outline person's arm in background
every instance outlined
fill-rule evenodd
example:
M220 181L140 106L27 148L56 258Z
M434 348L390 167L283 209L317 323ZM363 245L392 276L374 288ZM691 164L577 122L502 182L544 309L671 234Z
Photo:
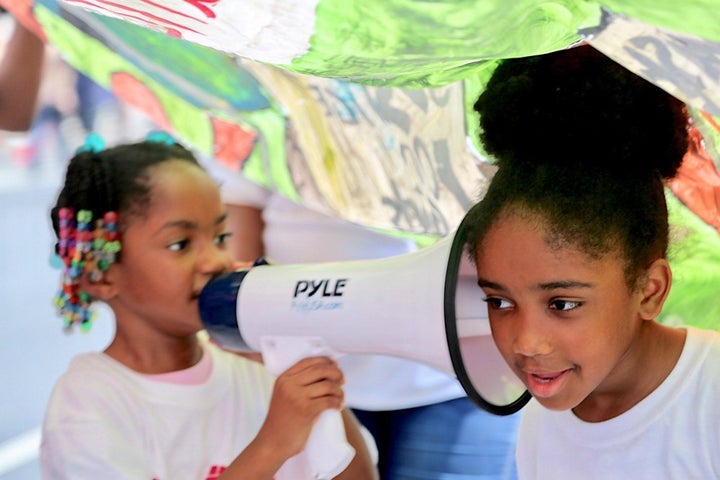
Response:
M256 207L240 205L236 205L225 203L227 215L226 224L226 230L232 233L228 240L228 245L234 260L238 262L253 262L263 255L264 250L262 237L264 225L262 218L262 211ZM262 363L262 355L259 353L243 352L233 352L238 355Z
M22 25L16 21L13 33L7 43L3 57L0 63L0 129L10 131L24 131L29 129L35 116L35 111L39 88L41 82L45 49L42 41Z
M261 209L252 206L240 205L226 204L227 218L226 223L228 231L232 232L232 236L229 239L229 246L234 259L240 261L254 261L264 254L263 237L264 222L263 222Z

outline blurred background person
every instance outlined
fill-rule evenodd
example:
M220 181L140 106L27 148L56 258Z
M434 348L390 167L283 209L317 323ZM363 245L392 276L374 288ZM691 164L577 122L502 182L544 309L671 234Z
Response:
M0 130L13 131L24 131L29 129L34 118L39 89L42 77L44 53L45 49L42 41L20 23L16 21L7 13L2 13L3 21L7 27L10 22L12 31L5 44L0 65Z

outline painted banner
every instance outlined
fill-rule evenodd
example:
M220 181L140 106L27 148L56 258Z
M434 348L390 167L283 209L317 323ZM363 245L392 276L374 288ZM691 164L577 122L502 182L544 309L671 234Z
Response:
M493 169L478 143L477 121L470 107L497 63L505 58L538 54L571 47L582 40L688 103L693 117L693 146L669 197L678 253L674 268L677 280L666 310L669 317L703 309L701 318L720 319L720 235L720 186L718 146L720 142L720 9L717 0L555 1L454 0L443 2L420 2L409 0L125 0L121 3L102 0L0 0L2 5L60 51L68 63L149 116L195 150L300 203L359 224L427 242L452 231L467 210L483 193Z

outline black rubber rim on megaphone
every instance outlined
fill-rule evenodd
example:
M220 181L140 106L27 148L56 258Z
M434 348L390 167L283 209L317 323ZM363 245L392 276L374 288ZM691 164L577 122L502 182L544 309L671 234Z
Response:
M470 399L483 409L495 415L510 415L520 410L531 399L531 394L526 390L514 401L505 405L497 405L488 401L477 391L466 370L458 337L455 302L459 269L464 251L466 232L462 221L458 228L450 249L445 279L444 300L445 331L451 360L456 376Z

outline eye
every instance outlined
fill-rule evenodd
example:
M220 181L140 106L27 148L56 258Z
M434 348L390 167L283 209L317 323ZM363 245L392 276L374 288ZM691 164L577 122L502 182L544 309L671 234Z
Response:
M231 237L232 233L228 232L224 232L217 235L214 240L216 245L224 245L227 243L227 239Z
M167 248L172 251L181 251L186 249L189 244L189 240L187 239L182 239L168 244Z
M549 307L551 310L566 311L570 311L575 309L581 306L583 302L567 300L557 299L550 302Z
M488 305L489 309L496 310L502 310L510 308L514 305L511 302L505 299L496 297L487 297L483 299Z

